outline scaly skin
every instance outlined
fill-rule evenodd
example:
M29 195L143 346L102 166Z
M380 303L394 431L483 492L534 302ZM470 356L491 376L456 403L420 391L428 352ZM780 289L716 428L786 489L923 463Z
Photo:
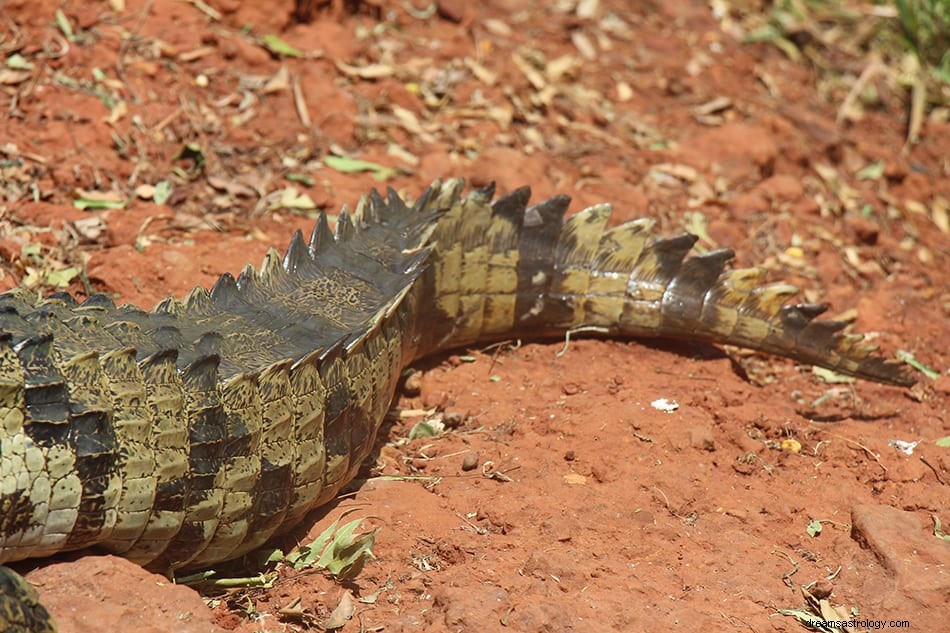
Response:
M825 309L815 304L784 305L796 290L786 284L761 285L763 270L724 270L733 253L724 249L686 259L696 237L651 238L651 220L636 220L608 230L609 206L596 206L563 220L569 200L563 195L530 207L526 188L493 202L491 189L461 195L463 182L435 183L411 209L394 194L364 198L353 215L342 213L334 236L322 216L308 245L296 234L284 258L271 251L259 272L249 267L236 280L225 274L210 291L197 287L183 302L168 298L150 313L128 306L117 307L101 294L77 305L67 294L40 300L19 289L0 296L0 563L96 546L160 570L205 566L245 554L337 495L369 453L404 365L433 351L507 337L545 337L583 326L598 326L606 336L662 336L733 344L793 358L871 380L898 385L914 382L904 371L876 356L857 336L841 335L842 323L812 320ZM0 628L12 626L30 600L12 579L0 599Z

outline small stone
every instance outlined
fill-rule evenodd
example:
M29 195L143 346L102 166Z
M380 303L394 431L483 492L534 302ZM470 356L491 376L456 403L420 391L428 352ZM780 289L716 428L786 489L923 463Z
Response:
M834 588L832 582L826 579L823 579L818 581L808 590L811 595L819 599L827 599L832 593Z
M404 394L409 397L413 397L418 396L421 392L421 384L422 372L414 371L407 376L404 382L403 389Z
M692 427L689 432L690 436L690 443L692 447L700 450L711 451L716 451L714 435L712 431L709 427Z
M576 456L575 457L575 453L573 450L569 450L565 452L564 456L564 460L570 462L575 460Z
M443 416L442 421L446 429L455 429L461 427L463 420L463 415L457 412L446 412Z
M566 395L573 395L577 394L580 390L579 384L571 382L566 384L562 385L562 392Z
M479 457L478 453L472 451L468 451L465 455L463 459L461 467L463 471L467 471L466 472L474 470L478 467L479 463Z
M461 23L467 17L469 12L468 7L468 3L460 0L439 0L437 7L438 14L446 20L456 23Z
M933 389L937 392L945 394L950 394L950 375L942 375L936 379L933 384Z

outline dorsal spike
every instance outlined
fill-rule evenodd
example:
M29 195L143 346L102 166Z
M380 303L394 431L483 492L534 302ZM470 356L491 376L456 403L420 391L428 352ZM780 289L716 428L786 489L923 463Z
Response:
M441 185L440 181L436 180L426 188L424 192L418 197L413 205L412 210L415 213L419 213L428 208L430 203L434 196L437 190ZM387 218L381 218L384 224L387 222Z
M283 267L285 271L292 274L296 272L309 258L308 250L301 231L297 229L294 233L283 259Z
M258 281L259 277L257 269L252 264L246 264L239 274L235 282L236 290L242 292L246 292L248 288L253 286Z
M167 325L163 325L151 331L149 334L152 339L160 349L173 349L178 350L182 348L185 344L180 331L178 327Z
M257 276L257 280L266 285L275 283L275 280L279 279L285 274L281 262L281 258L279 252L272 248L266 253Z
M162 300L153 308L153 312L161 314L178 315L182 312L182 304L175 297L167 297Z
M52 294L45 298L46 301L58 301L71 308L77 305L75 298L69 293L64 291L60 291Z
M396 216L400 218L407 218L410 214L410 209L396 191L391 187L387 187L386 207L384 211L387 216Z
M494 198L496 191L496 182L491 180L488 184L482 187L475 190L480 196L489 201L490 201Z
M694 235L686 233L680 235L653 241L642 253L635 266L635 277L642 279L648 279L658 283L666 283L674 277L682 265L685 257L699 238Z
M89 296L80 306L82 308L103 308L108 310L112 310L116 308L116 306L113 300L109 295L102 293L96 293Z
M199 286L192 289L183 302L184 309L189 312L200 314L206 314L211 303L211 297L208 290Z
M520 226L529 200L531 196L531 189L527 186L523 186L496 200L492 205L492 212L493 216L500 216Z
M385 200L374 187L367 195L361 197L359 208L368 209L371 214L381 217L390 215L387 211L387 204Z
M196 341L194 346L195 352L198 356L205 356L216 355L220 356L224 340L221 334L217 332L206 332Z
M333 243L333 233L330 231L328 218L326 212L321 212L318 218L311 235L308 247L309 253L311 258L316 258L318 254L325 250L329 245Z
M523 217L523 223L526 228L536 226L540 224L547 225L553 223L560 227L564 216L569 207L571 199L568 195L560 194L531 206L525 209Z
M352 221L349 213L344 209L339 215L337 220L335 238L338 243L345 243L352 239L356 234L356 228Z
M200 356L190 363L182 372L182 380L185 387L190 391L209 391L214 389L217 383L218 369L220 362L219 354L214 353Z
M710 290L716 285L726 265L735 256L731 249L719 249L705 254L695 256L685 260L667 287L661 300L661 310L663 317L663 327L668 328L673 327L690 328L700 321L704 304Z
M235 278L229 273L222 274L212 288L210 293L210 297L213 303L218 304L226 304L230 302L233 297L237 296L238 292L238 288Z

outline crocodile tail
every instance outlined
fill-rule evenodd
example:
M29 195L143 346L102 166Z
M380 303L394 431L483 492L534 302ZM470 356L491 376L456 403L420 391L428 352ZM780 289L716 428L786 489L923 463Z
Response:
M539 337L559 335L568 330L590 326L606 336L650 336L702 340L738 346L782 356L873 381L908 386L915 380L900 366L877 356L861 335L845 333L846 322L815 319L827 309L825 304L787 303L799 291L787 283L763 284L767 272L762 268L728 269L734 251L722 249L687 257L698 238L690 233L660 239L652 236L653 219L638 219L607 229L611 206L596 205L564 219L570 200L564 194L529 206L530 191L526 186L494 201L492 186L461 195L462 181L452 180L438 186L427 202L447 209L433 233L434 251L422 283L423 305L433 305L432 313L420 315L420 355L436 349L514 336Z

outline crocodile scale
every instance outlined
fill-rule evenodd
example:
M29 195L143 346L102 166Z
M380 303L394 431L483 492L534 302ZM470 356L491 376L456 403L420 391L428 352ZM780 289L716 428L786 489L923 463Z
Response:
M608 229L609 205L594 206L565 219L569 198L561 195L531 206L527 187L493 201L492 186L465 194L461 179L435 183L410 207L393 192L365 196L352 214L343 209L333 234L322 214L308 243L297 232L283 257L271 250L259 271L249 266L236 278L224 274L212 289L196 288L184 300L166 299L149 313L97 294L78 304L66 293L42 299L22 288L0 295L0 563L95 546L159 570L201 567L243 555L337 495L370 452L404 365L436 350L510 337L547 338L581 326L595 326L603 336L657 336L740 345L883 383L910 385L914 380L901 368L874 355L859 335L842 334L843 322L814 319L826 309L820 304L786 304L797 290L786 283L763 285L763 269L726 269L733 252L724 249L687 257L697 238L688 234L662 239L651 236L652 220L642 218ZM5 571L0 578L0 625L41 630L48 624L22 581Z

